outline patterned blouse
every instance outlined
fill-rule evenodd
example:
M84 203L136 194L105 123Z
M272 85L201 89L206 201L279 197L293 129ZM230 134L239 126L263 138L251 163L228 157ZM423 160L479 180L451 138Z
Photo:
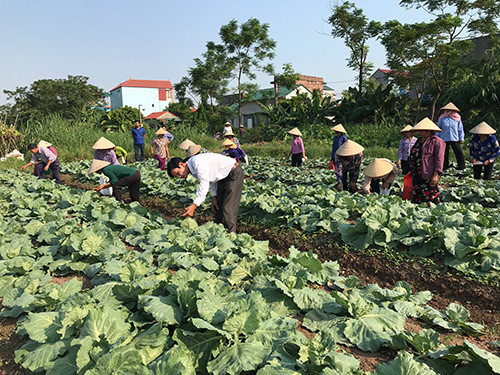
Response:
M161 138L157 137L152 140L151 144L153 147L153 151L154 155L157 155L162 158L166 158L167 154L166 153L166 147L168 144L168 139L163 137Z
M357 181L359 175L362 159L362 153L356 155L347 157L336 155L335 164L335 171L338 181L341 181L344 173L349 173L349 177L350 181Z
M499 144L495 135L486 135L485 140L481 143L480 136L476 134L472 138L470 144L470 158L483 162L486 160L489 160L489 162L494 162L498 156L499 152Z

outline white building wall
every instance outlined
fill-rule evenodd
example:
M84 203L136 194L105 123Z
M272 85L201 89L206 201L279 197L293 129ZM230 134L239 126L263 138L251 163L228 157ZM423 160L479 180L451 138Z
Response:
M167 90L167 100L163 101L159 100L159 89L157 88L121 87L111 92L111 110L124 106L128 106L136 108L141 104L141 113L146 116L153 112L161 112L173 102L172 95L172 90ZM115 96L116 100L112 100Z

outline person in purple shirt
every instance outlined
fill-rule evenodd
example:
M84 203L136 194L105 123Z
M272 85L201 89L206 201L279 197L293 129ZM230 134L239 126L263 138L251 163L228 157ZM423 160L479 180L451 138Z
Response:
M292 166L302 166L302 161L307 159L305 155L305 150L302 138L301 139L302 134L297 127L288 132L288 134L292 134L293 138L291 145L291 149L288 155L286 160L288 161L291 155L292 157Z
M430 204L431 202L436 204L440 202L438 180L443 171L445 149L446 145L444 141L435 135L435 132L439 132L442 130L428 118L424 118L411 129L421 135L411 150L409 160L409 167L412 174L413 194L412 203L425 203Z
M410 153L411 149L417 140L417 138L413 137L412 126L408 124L405 128L400 131L400 133L403 137L400 142L398 150L398 166L400 166L404 176L409 172L409 167L408 160Z
M92 147L94 150L93 155L93 159L98 160L106 161L113 165L118 165L120 164L117 158L116 153L113 149L114 149L115 145L104 137L101 137Z
M145 157L145 139L146 131L141 125L140 121L136 120L138 121L135 121L135 127L131 130L132 138L133 136L135 155L135 160L137 163L140 159L140 161L144 161ZM139 157L139 153L141 154Z
M222 155L225 155L236 159L239 163L243 162L247 163L246 153L239 147L234 144L234 142L229 139L227 139L222 142L222 145L226 148L222 151Z
M39 146L35 144L31 144L27 147L33 154L31 161L27 164L21 167L21 170L23 170L31 165L36 165L37 174L39 179L43 179L47 178L47 175L50 175L49 168L52 173L52 176L59 185L61 183L60 178L60 166L58 157L51 151L47 147ZM40 161L37 163L38 159Z

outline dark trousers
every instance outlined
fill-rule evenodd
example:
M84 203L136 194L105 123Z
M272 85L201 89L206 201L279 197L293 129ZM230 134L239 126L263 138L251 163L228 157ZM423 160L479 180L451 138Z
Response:
M449 160L449 151L450 147L452 148L456 158L458 166L457 169L461 170L465 169L465 160L461 144L459 141L448 141L450 142L446 142L446 146L445 150L444 161L443 169L445 170L449 168L450 167Z
M292 166L299 166L299 168L302 164L302 158L303 154L301 153L297 153L299 154L292 154L291 158Z
M346 191L346 190L352 193L356 192L356 188L352 188L348 183L348 179L350 183L350 181L354 181L352 177L350 172L344 170L343 173L342 178L342 182L343 188L342 190Z
M128 187L130 194L131 201L139 201L140 193L140 184L141 176L139 171L137 171L131 176L124 177L117 181L117 183L111 185L113 188L113 196L119 201L123 201L122 190L123 187Z
M222 223L229 232L236 232L238 214L244 179L244 172L240 166L238 166L231 171L227 177L219 181L217 185L217 201L218 209L215 215L215 223Z
M141 143L143 144L134 144L135 157L135 161L144 161L145 157L145 144ZM141 153L140 160L139 157L139 153Z
M480 179L481 177L481 173L484 166L484 171L483 180L491 180L492 176L493 166L494 163L492 163L491 162L486 165L473 165L473 170L474 178L476 179Z
M403 175L405 175L410 172L409 164L408 160L401 160L401 166Z
M52 173L52 175L55 181L59 184L61 183L60 178L60 166L59 159L56 159L55 161L50 164L49 169ZM44 175L44 169L47 164L42 162L40 162L35 165L36 176L37 175L39 179L44 179L48 177Z

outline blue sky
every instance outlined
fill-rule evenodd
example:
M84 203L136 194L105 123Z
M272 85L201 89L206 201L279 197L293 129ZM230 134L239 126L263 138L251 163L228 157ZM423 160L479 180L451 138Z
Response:
M129 0L87 1L49 0L3 0L0 4L3 31L2 54L0 61L0 104L6 103L4 89L13 90L18 86L28 86L35 80L47 78L64 78L68 75L88 75L90 83L107 90L130 78L141 79L170 79L173 84L179 81L193 64L193 58L198 57L204 52L207 40L219 41L218 35L219 27L234 18L241 23L253 17L270 25L269 35L277 41L276 56L273 62L279 70L284 63L291 63L296 72L308 75L320 76L338 93L355 83L355 73L345 65L349 52L340 39L330 37L330 28L326 21L330 14L333 2L329 0L243 0L187 1L153 0L133 1ZM362 8L367 18L383 22L392 19L410 23L428 18L423 10L405 10L394 0L355 0L356 7ZM371 41L369 59L377 68L385 66L385 51L377 41ZM269 87L270 77L260 73L256 82L261 87Z

